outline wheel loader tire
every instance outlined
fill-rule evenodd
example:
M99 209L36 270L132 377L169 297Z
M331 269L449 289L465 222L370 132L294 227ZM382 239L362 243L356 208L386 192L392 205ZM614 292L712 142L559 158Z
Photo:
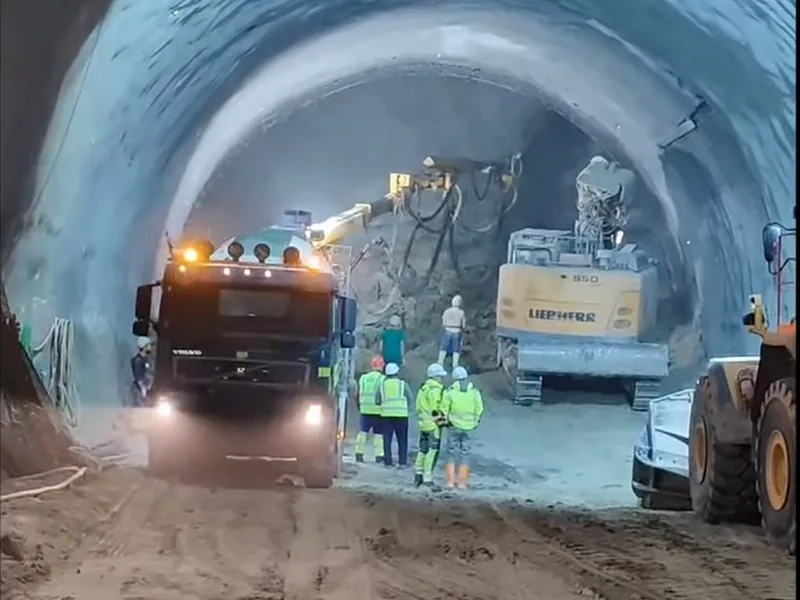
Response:
M757 424L753 456L757 469L757 480L758 500L763 529L770 543L795 555L796 549L796 384L795 378L785 378L772 383L766 391Z
M695 392L691 413L689 444L689 468L690 490L693 511L708 523L735 522L758 523L758 509L755 482L756 478L749 445L725 444L719 442L716 435L716 427L710 407L714 401L715 390L706 377L702 377Z

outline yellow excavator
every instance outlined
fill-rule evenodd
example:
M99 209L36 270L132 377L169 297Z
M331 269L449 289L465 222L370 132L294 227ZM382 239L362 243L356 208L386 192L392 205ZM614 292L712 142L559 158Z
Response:
M658 395L660 379L668 374L668 349L666 345L647 341L656 325L657 273L654 261L634 245L624 243L624 228L626 224L625 197L633 182L633 173L602 157L594 157L576 179L578 216L572 230L523 229L510 234L506 264L500 266L496 308L497 363L507 374L514 389L514 401L523 406L541 401L544 378L554 376L614 380L622 383L633 410L647 410L650 400Z
M796 335L795 315L783 321L781 311L785 289L790 288L796 292L796 281L791 273L796 258L785 255L797 231L772 222L762 230L764 257L775 281L777 304L774 330L769 327L767 313L760 295L750 295L751 311L743 317L743 323L749 332L762 338L759 357L735 357L712 359L706 373L698 380L692 403L689 438L689 466L691 499L694 511L706 522L716 523L729 521L760 522L770 543L794 555L796 551L796 485L797 481L796 430Z

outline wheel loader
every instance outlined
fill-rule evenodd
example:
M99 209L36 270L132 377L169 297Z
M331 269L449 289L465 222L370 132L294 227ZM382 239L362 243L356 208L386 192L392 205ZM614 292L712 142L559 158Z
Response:
M771 330L761 295L750 296L751 311L743 317L744 327L762 339L759 357L731 357L712 360L708 370L698 381L693 396L689 437L689 460L690 490L693 510L706 522L760 522L770 543L795 555L796 549L796 335L794 316L782 322L781 314L782 296L789 285L796 291L794 276L788 281L787 273L793 269L794 257L786 257L787 241L794 238L796 231L772 222L763 228L764 257L775 280L778 305L775 315L777 326Z

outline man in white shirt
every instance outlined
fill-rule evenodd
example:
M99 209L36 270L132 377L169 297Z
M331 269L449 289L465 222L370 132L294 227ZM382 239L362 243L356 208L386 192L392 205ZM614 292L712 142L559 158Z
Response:
M438 363L443 366L447 355L451 355L452 359L452 368L458 367L459 363L463 333L465 326L465 314L462 308L462 299L460 295L455 295L451 301L451 306L444 311L442 315L442 325L444 329L439 352Z

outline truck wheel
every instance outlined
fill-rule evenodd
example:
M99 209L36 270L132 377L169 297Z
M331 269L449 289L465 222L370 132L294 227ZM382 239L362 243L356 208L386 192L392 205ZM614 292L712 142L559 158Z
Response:
M744 522L757 522L758 511L755 488L755 477L750 446L720 443L717 439L714 415L710 407L715 404L716 391L708 377L702 377L695 390L691 412L689 444L689 466L690 492L693 510L707 523L716 523L733 521Z
M309 489L325 489L329 488L333 485L336 472L334 461L336 456L334 451L323 459L315 460L311 459L302 469L302 475L305 483L305 487Z
M765 394L757 427L753 456L757 469L758 502L764 530L770 543L794 555L796 551L796 386L794 378L787 378L772 382Z

